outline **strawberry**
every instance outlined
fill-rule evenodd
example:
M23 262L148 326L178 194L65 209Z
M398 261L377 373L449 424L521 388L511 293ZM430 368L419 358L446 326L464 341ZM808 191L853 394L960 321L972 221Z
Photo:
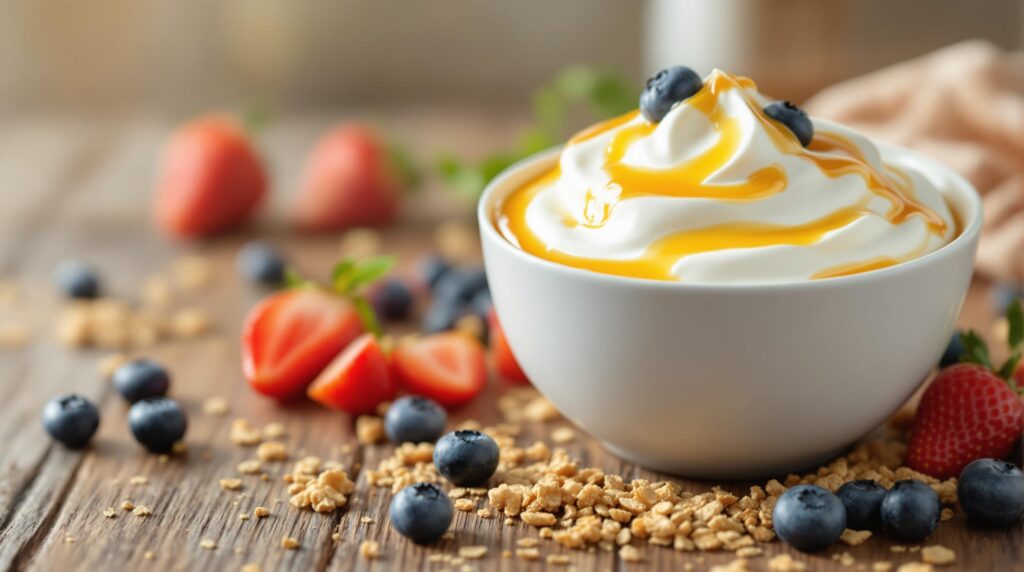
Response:
M307 390L307 395L315 401L330 408L341 409L353 415L372 413L380 403L393 399L396 394L396 388L387 358L376 338L370 334L364 334L353 342L324 369Z
M992 364L985 343L975 332L970 331L960 336L964 350L961 363L942 369L923 395L912 427L907 459L910 467L937 478L946 478L958 475L965 466L976 459L1005 457L1011 450L1024 428L1024 406L1018 393L1018 385L1011 380L1017 371L1024 339L1024 312L1018 300L1008 306L1006 314L1009 325L1008 339L1011 351L1009 358L997 371Z
M173 134L162 160L155 194L154 211L156 222L167 234L178 237L199 237L213 235L240 226L256 210L266 193L267 180L262 163L239 125L229 118L214 116L194 120L181 127Z
M364 332L363 326L352 302L325 291L311 288L300 288L275 293L262 300L247 315L242 333L243 367L245 375L253 389L268 396L284 400L299 396L321 371L351 342Z
M530 382L510 349L495 311L492 308L488 314L489 334L492 359L499 374L506 379L517 384L529 384Z
M302 229L314 231L336 231L358 226L384 226L393 223L397 217L402 189L408 182L406 163L368 127L356 124L345 124L330 130L313 148L305 166L294 215L295 224Z
M468 402L481 392L486 384L487 378L484 348L476 339L458 332L443 332L408 341L398 346L391 355L394 371L400 385L411 393L431 398L447 408L455 408Z

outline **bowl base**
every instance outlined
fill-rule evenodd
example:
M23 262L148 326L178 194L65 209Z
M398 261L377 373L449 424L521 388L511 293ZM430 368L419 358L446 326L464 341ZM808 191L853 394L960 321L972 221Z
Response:
M717 468L709 464L680 461L667 461L663 459L654 459L630 452L602 440L605 448L622 460L639 465L650 470L683 478L708 479L741 480L776 477L792 473L800 473L801 470L815 468L841 455L849 449L849 445L823 453L780 464L763 465L727 468Z

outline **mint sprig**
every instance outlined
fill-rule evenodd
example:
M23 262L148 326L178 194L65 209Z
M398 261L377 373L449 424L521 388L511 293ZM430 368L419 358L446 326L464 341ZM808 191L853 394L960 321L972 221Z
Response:
M998 376L1005 380L1013 386L1013 375L1021 361L1024 342L1024 312L1020 300L1015 300L1007 307L1005 316L1009 325L1008 342L1010 349L1010 356L998 369L992 364L987 346L981 336L972 330L960 334L960 340L964 347L964 352L960 359L961 363L975 363L994 371ZM1014 388L1021 392L1023 388Z
M384 333L375 312L365 294L366 289L376 281L388 275L395 266L396 260L393 256L378 256L360 260L345 258L336 263L332 270L330 287L327 289L333 294L347 298L351 301L365 329L379 339ZM303 277L293 268L288 267L285 273L285 288L300 288L321 287L315 282Z
M607 119L624 113L636 106L636 91L618 74L610 70L585 66L572 66L563 69L547 84L539 88L533 95L533 122L512 148L493 153L475 162L463 160L453 154L445 154L437 161L437 172L450 189L470 200L475 200L490 181L507 167L524 158L555 145L565 138L570 117L576 108L584 107L595 120Z

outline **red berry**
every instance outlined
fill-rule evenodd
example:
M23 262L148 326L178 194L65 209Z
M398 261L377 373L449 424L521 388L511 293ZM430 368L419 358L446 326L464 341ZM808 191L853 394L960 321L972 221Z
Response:
M305 166L302 185L299 191L294 217L297 225L302 229L316 231L334 231L359 226L383 226L393 223L398 213L401 190L401 179L386 147L370 129L360 125L351 124L338 127L326 134L314 147Z
M1012 449L1024 425L1024 404L1008 383L983 366L965 363L951 366L942 370L924 393L912 428L907 461L910 467L934 477L943 479L957 476L967 464L976 459L1005 457Z
M315 401L328 407L343 410L353 415L372 413L380 403L395 398L396 389L388 361L377 340L372 334L365 334L353 342L324 369L307 390L307 395Z
M468 402L481 392L486 384L487 376L484 347L474 338L460 332L442 332L406 342L397 347L392 356L394 371L400 385L411 393L431 398L447 408L458 407Z
M253 214L266 193L267 181L262 163L241 128L231 119L223 117L206 117L187 123L175 132L164 155L158 178L154 206L156 222L168 234L179 237L202 237L226 231L241 225Z
M488 315L489 331L489 337L492 357L497 371L504 378L516 384L530 384L529 380L511 351L495 312L492 308Z
M274 293L265 298L249 311L244 323L242 335L243 370L251 386L258 392L280 399L289 399L300 395L314 379L346 346L363 333L363 326L353 305L346 299L312 288L302 288Z

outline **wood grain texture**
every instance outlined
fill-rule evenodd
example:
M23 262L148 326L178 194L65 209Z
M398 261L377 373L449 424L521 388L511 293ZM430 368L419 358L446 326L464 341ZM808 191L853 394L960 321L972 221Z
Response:
M234 277L234 255L240 244L257 233L281 245L302 270L323 277L339 250L337 237L295 237L281 232L281 213L287 202L287 191L275 198L276 216L265 217L257 229L201 245L172 245L148 228L148 195L153 165L170 125L154 119L127 123L75 125L37 130L25 125L0 135L0 181L16 180L25 186L0 211L0 278L17 280L22 300L14 308L0 307L0 319L13 316L32 324L33 342L24 349L0 352L0 570L116 569L175 570L236 570L253 561L267 570L380 570L443 569L425 558L438 550L454 555L458 546L483 545L490 549L485 559L470 563L479 570L542 569L544 564L501 557L504 550L516 551L516 540L538 534L526 525L457 512L453 538L426 549L404 541L387 525L389 490L369 486L364 470L391 454L390 445L357 446L350 418L305 403L281 407L248 391L240 373L237 337L243 313L261 294ZM103 269L115 293L134 298L144 277L164 270L176 257L193 252L208 257L216 271L210 286L198 292L176 294L174 305L202 307L214 317L215 329L210 336L162 344L146 354L167 364L174 378L172 393L189 411L188 453L165 461L143 452L131 439L125 421L126 408L96 371L96 361L107 352L94 350L70 352L51 342L50 328L59 306L48 280L53 266L64 257L82 256ZM246 474L241 491L222 491L219 478L237 476L236 465L255 454L228 441L229 424L238 416L260 425L276 420L285 423L289 448L344 463L357 486L347 508L328 516L288 506L282 476L291 463L264 463L269 482ZM1000 531L974 529L958 514L928 541L955 548L959 561L945 570L1020 570L1024 555L1021 527ZM485 147L512 131L511 123L409 113L390 127L424 149ZM47 398L71 390L99 402L104 420L92 446L81 453L51 444L39 425L38 414ZM290 189L298 175L304 151L333 117L306 117L278 123L260 142L274 166L274 185ZM548 541L540 542L541 554L566 553L579 570L678 569L689 562L698 570L732 560L732 554L687 554L641 545L646 564L627 566L613 553L566 550ZM385 235L385 250L398 253L406 266L432 246L425 219L459 214L460 208L435 204L436 189L417 199L407 225ZM795 555L816 570L847 570L831 557L847 550L861 565L883 560L901 563L917 559L917 554L893 554L886 539L873 539L860 547L836 547L819 556ZM567 448L585 464L629 477L666 478L617 459L580 431ZM494 379L485 396L453 416L452 424L471 418L490 423L500 419L493 402L503 386ZM960 322L987 331L991 323L985 284L973 287ZM200 403L210 396L228 397L232 408L227 416L204 415ZM526 427L520 441L546 440L560 423ZM382 558L371 562L359 557L358 546L366 539L381 543ZM153 509L151 517L136 517L117 508L124 498ZM260 504L272 510L265 520L238 518ZM296 537L301 545L297 551L280 548L282 536ZM677 480L690 490L705 491L713 483ZM751 483L724 483L733 492L744 492ZM788 550L776 542L764 547L769 555ZM766 570L766 558L754 558L752 570ZM146 485L131 485L132 476L146 476ZM218 544L212 551L199 546L205 538ZM102 515L108 506L116 509L115 519Z

